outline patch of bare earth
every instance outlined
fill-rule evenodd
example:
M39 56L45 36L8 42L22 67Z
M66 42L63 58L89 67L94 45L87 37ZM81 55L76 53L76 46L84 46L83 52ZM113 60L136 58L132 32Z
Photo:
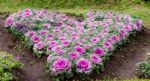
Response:
M149 53L150 51L150 30L144 28L142 33L140 34L133 40L129 44L122 46L121 50L117 51L115 55L110 58L106 67L105 71L100 74L101 75L96 75L96 79L101 79L104 77L116 78L125 79L131 79L135 78L137 66L136 65L137 63L142 61L146 59L147 57L147 53ZM18 70L19 80L20 81L51 81L50 77L47 75L46 74L44 65L45 65L46 60L46 56L42 57L43 58L38 58L32 55L32 51L31 51L25 47L23 43L19 40L16 39L15 36L10 33L6 32L5 28L3 27L2 26L2 20L0 20L0 51L6 51L10 53L14 54L15 57L21 61L24 65L22 68L23 69Z
M45 68L44 66L46 61L46 56L45 56L41 58L37 58L37 57L32 55L32 51L26 48L23 43L19 40L16 39L15 36L10 33L6 32L5 28L1 26L3 25L1 25L2 23L1 21L0 26L0 51L4 51L14 54L15 57L23 63L23 65L22 69L18 70L18 74L16 75L19 75L20 80L18 81L51 81L49 77L49 76L46 75Z
M106 64L106 68L104 72L99 76L97 76L97 78L108 77L113 78L128 79L132 79L136 78L136 74L137 66L138 63L143 61L147 59L147 53L150 53L150 30L149 30L146 28L144 28L142 32L140 34L139 33L137 37L127 44L123 46L122 47L119 51L115 52L117 53L109 59L108 64Z

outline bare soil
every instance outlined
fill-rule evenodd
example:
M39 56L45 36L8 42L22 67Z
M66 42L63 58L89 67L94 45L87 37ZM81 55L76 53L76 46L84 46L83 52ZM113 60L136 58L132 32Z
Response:
M38 58L35 56L33 56L32 51L26 48L22 42L22 41L19 40L15 38L15 36L10 33L8 33L4 27L2 27L3 20L0 20L1 21L0 24L0 51L3 51L11 53L19 60L23 63L23 65L22 69L18 70L19 71L17 75L19 75L20 80L18 81L51 81L49 77L46 74L45 69L45 65L44 67L46 60L46 56L42 57L43 58Z
M150 53L150 30L146 28L144 28L142 32L135 38L127 44L123 45L121 49L116 52L116 54L109 59L108 64L106 64L106 68L104 72L99 76L101 77L97 76L98 79L99 77L99 79L103 77L104 79L104 77L124 79L134 79L138 77L136 77L137 71L137 67L139 63L146 60L147 58L147 54Z
M117 51L115 55L110 58L108 63L104 72L103 71L100 75L96 75L96 79L101 79L107 77L111 78L130 79L136 78L136 74L137 64L138 63L147 59L147 53L150 53L150 30L146 28L144 28L142 33L140 34L131 42L121 47L123 48L118 51ZM26 48L23 43L19 40L14 37L11 33L6 32L6 31L2 24L3 24L3 20L0 20L0 51L6 51L13 54L17 59L21 61L24 65L20 70L18 70L17 74L19 77L20 78L19 81L52 81L48 75L46 75L45 68L45 66L46 56L42 57L43 58L38 58L32 55L32 51Z

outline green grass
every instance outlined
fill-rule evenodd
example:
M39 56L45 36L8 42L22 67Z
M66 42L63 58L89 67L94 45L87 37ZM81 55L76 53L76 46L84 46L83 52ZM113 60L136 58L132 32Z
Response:
M145 2L141 0L108 0L0 0L0 12L2 13L9 12L13 12L27 8L42 9L47 9L51 11L55 11L58 10L65 13L77 15L86 13L87 12L94 9L95 10L109 10L124 13L135 16L141 18L144 22L145 26L150 28L150 2Z

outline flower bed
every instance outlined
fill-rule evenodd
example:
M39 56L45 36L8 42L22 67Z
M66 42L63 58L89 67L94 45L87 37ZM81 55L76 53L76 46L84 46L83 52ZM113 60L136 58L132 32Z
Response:
M43 10L35 10L27 9L22 11L21 11L14 14L10 16L6 19L6 26L8 30L15 34L18 38L19 37L24 40L28 47L32 48L36 56L42 56L40 55L45 54L49 55L47 59L47 62L48 68L50 72L53 77L62 78L66 77L67 78L71 77L77 74L90 74L92 73L94 69L98 69L102 68L104 61L105 63L105 58L110 55L116 48L118 46L128 39L128 37L136 32L141 30L144 23L140 20L127 15L117 14L119 13L105 12L90 12L85 15L85 20L79 21L78 21L63 14L57 12L53 12L53 13Z
M9 81L14 79L14 75L10 72L14 69L17 69L21 67L21 63L20 63L16 60L14 58L12 54L9 54L5 52L0 52L0 81Z

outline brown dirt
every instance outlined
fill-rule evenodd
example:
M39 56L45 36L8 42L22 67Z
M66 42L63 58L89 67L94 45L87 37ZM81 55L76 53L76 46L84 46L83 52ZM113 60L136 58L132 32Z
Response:
M105 76L112 78L128 79L132 79L137 78L136 75L137 67L138 63L139 63L147 59L147 53L150 53L150 30L146 28L144 28L142 32L137 37L127 44L123 46L122 47L119 51L116 52L116 55L115 55L110 58L105 70L101 75L102 76L97 78L107 77Z
M109 60L108 65L107 63L105 71L100 74L101 75L96 75L96 78L99 79L106 77L114 78L127 79L131 79L135 78L137 66L136 64L146 59L147 57L147 53L149 53L150 51L150 30L144 28L144 30L142 34L138 35L138 37L128 44L123 46L121 50L116 52L116 55L112 56ZM22 68L23 69L18 70L20 80L18 81L51 81L51 79L46 74L44 66L45 65L46 57L38 58L32 55L32 51L31 51L24 47L23 43L19 40L15 39L15 37L10 33L6 32L5 28L2 27L2 20L0 20L0 48L1 46L0 51L6 51L10 53L14 54L15 57L21 61L24 65Z
M41 58L37 58L37 57L32 55L32 51L28 50L21 41L16 39L15 36L14 36L10 33L6 32L5 28L3 26L2 28L2 24L1 26L2 22L0 22L0 51L4 51L14 54L15 57L23 63L23 65L22 69L18 70L20 80L18 81L51 81L49 77L46 74L44 64L45 66L46 56ZM1 19L0 21L2 21Z

